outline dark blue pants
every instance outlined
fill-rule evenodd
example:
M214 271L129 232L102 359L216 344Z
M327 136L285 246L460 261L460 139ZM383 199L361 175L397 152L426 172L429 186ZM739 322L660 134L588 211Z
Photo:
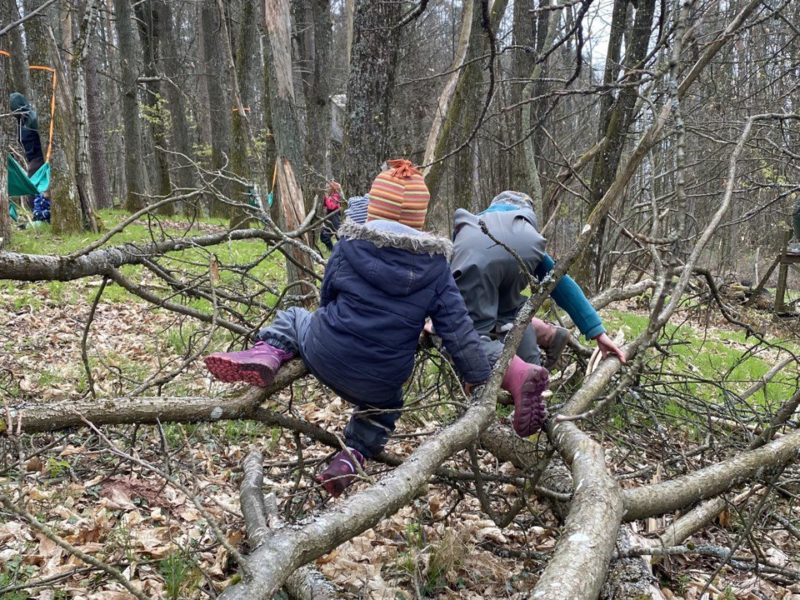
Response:
M331 251L333 248L333 236L338 230L340 226L340 215L338 210L329 212L326 215L326 220L323 224L320 234L320 239L325 246Z

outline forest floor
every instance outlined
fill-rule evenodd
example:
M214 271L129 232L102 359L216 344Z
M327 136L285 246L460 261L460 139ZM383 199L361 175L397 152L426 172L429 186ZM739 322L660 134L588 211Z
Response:
M328 448L293 433L257 423L232 421L218 424L103 427L104 438L88 429L0 438L0 489L70 544L115 567L151 598L212 598L235 578L236 567L207 524L210 514L233 545L246 549L238 496L242 459L255 446L265 456L265 484L276 493L282 516L288 521L302 520L332 501L315 484L313 474L330 455ZM351 598L521 598L532 588L558 538L559 522L545 503L535 501L502 531L484 514L468 488L434 481L412 504L317 561L317 567ZM98 281L70 282L68 291L50 284L22 284L0 287L0 312L5 323L0 344L0 403L12 406L86 397L90 392L81 350L84 329ZM737 547L737 563L720 567L720 559L708 556L672 557L654 570L663 593L669 599L800 599L800 537L779 522L800 523L799 490L786 490L787 498L770 497L769 516L759 515L759 531L754 532L750 518L763 495L756 486L738 511L725 512L713 527L689 541L696 546ZM129 389L135 377L179 366L193 350L174 331L184 325L173 316L140 302L104 300L97 306L87 345L96 396L109 398ZM18 516L0 510L0 600L73 598L115 600L132 597L110 576L74 557ZM664 458L648 430L627 425L624 405L607 424L597 424L596 438L604 440L610 469L617 475L631 474L624 486L667 478L661 469L642 469ZM724 349L749 345L745 337L717 318L703 320L694 312L681 331L688 348L675 353L677 363L690 362L704 378L721 364L711 357L706 366L698 355L725 357ZM349 414L349 406L308 376L269 401L273 408L291 411L332 431L341 432ZM150 389L148 395L234 395L245 388L213 382L197 359L161 389ZM424 410L404 416L388 449L405 456L441 424L442 413ZM622 329L630 338L647 318L641 307L623 304L603 313L612 330ZM663 432L689 456L702 442L690 428L668 422ZM796 325L754 313L764 334L787 339L797 334ZM762 366L737 366L743 386L762 375L774 357L767 352L758 358ZM655 538L670 522L666 518L637 523L638 534ZM509 464L498 464L488 455L482 455L484 470L511 477L521 475ZM743 565L756 560L779 566L778 573L757 575ZM493 491L510 504L519 490L514 485L498 483ZM191 499L146 465L162 469L192 492ZM368 474L378 475L388 467L372 463ZM453 459L452 466L469 470L468 461ZM498 418L507 419L507 410L499 410ZM144 462L133 464L124 454Z

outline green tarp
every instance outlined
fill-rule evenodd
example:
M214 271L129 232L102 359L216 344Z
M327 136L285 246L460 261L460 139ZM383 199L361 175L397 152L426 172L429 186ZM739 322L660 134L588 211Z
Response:
M21 196L35 196L46 191L49 187L51 170L49 162L44 164L29 178L22 166L10 155L7 157L8 179L8 194L10 197Z

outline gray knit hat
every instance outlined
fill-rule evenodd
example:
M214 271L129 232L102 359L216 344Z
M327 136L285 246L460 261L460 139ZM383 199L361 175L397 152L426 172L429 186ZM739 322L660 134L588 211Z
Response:
M495 196L489 205L502 204L517 206L522 209L534 210L534 206L532 198L528 195L522 192L516 191L506 190Z

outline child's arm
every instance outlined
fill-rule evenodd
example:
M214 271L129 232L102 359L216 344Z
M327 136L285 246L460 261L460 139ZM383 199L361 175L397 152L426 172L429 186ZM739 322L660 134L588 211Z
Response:
M566 311L579 329L587 338L595 341L600 349L604 358L610 354L614 354L624 365L626 361L625 354L613 342L607 335L600 316L588 300L580 287L569 275L564 275L550 294L557 305ZM546 253L534 273L540 281L553 269L555 262Z
M563 275L550 295L557 305L567 312L575 324L587 339L594 339L606 331L602 323L602 319L586 297L579 285L568 275ZM556 262L546 253L533 273L541 282L552 270Z
M475 331L462 297L448 268L438 283L436 297L430 312L430 316L437 334L442 338L445 347L455 363L456 370L466 383L475 385L485 383L488 379L491 372L491 367L481 345L479 336Z

